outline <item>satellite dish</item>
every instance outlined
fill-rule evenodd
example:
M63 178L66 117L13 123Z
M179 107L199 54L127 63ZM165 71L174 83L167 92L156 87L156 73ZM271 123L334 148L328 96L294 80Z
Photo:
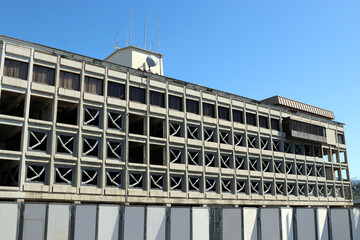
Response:
M149 72L150 70L151 67L155 67L158 63L158 59L153 55L149 55L146 59L146 62L149 67Z

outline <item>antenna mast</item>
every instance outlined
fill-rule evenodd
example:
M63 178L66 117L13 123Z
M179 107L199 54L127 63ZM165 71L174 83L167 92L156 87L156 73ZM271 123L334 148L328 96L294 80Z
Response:
M144 49L146 49L146 12L144 12Z
M130 47L132 44L132 40L131 42L132 38L132 7L130 7Z
M159 15L157 18L157 51L159 54Z

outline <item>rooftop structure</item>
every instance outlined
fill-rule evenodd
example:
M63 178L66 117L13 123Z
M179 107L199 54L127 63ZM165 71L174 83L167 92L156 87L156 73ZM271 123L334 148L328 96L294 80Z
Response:
M348 206L353 205L343 124L333 121L334 116L332 112L278 96L259 101L163 76L163 55L131 46L118 50L104 60L100 60L0 35L0 198L4 200L16 199L50 201L108 203L176 204L200 205L205 204L231 205ZM153 55L158 64L152 67L145 62L149 55Z

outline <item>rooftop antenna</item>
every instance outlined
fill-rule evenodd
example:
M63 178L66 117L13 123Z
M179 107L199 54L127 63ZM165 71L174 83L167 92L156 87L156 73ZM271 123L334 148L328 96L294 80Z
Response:
M130 7L130 47L132 44L132 7Z
M146 49L146 12L144 12L144 49Z
M150 41L150 51L152 51L152 41Z
M118 40L119 31L117 31L117 35L116 42L114 39L114 45L113 43L114 50L115 50L119 49Z
M159 15L157 18L157 51L159 54Z

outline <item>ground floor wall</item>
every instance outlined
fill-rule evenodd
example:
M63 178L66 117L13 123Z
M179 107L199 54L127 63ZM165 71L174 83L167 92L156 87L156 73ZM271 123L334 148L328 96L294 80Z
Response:
M322 207L306 208L271 207L267 208L251 207L228 207L210 206L206 207L174 206L169 207L156 205L135 205L93 204L42 203L38 202L29 203L7 202L0 202L0 234L2 240L23 239L38 239L61 240L66 239L83 240L120 240L124 239L139 240L147 239L196 240L221 239L226 240L287 239L326 240L330 239L353 240L360 239L360 208L326 208Z

